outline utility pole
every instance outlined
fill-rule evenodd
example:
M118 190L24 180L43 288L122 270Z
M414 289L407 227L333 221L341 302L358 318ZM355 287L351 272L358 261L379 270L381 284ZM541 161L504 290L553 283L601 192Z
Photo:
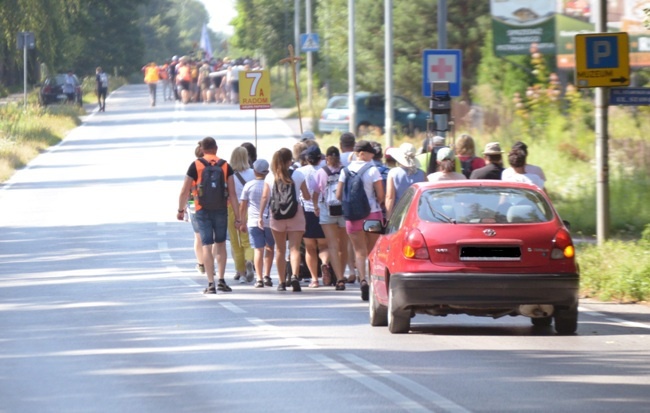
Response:
M610 219L609 218L609 180L608 157L608 110L607 93L608 91L606 87L597 87L595 91L595 116L596 138L596 175L597 225L597 244L602 246L608 237ZM596 32L601 33L607 33L607 0L599 0L596 10Z
M300 0L295 0L294 25L294 50L299 52L300 48ZM296 62L294 67L295 71L295 81L299 82L300 76L300 61ZM296 83L296 86L299 91L298 83Z
M446 28L447 16L447 0L438 0L438 14L437 18L438 32L438 49L447 49L447 32Z
M386 147L390 147L393 146L393 122L394 118L393 99L394 92L393 89L393 18L392 14L393 6L393 0L385 0L385 86L385 125Z
M307 96L308 106L311 110L313 107L312 103L313 101L313 86L312 82L313 68L313 59L312 52L308 50L307 55L307 68L308 72L307 83ZM306 0L306 31L311 37L312 29L312 0Z
M348 105L350 113L349 122L349 131L356 135L356 109L355 90L356 88L355 75L355 9L354 0L348 0L349 25L348 30L348 100Z

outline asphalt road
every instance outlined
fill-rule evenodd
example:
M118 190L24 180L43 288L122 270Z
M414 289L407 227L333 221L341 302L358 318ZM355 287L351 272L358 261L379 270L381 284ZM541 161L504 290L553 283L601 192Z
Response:
M208 296L200 294L207 280L194 271L191 224L175 220L178 193L197 141L208 134L216 138L223 158L244 141L255 142L254 111L240 111L237 105L180 105L166 101L149 108L146 86L127 86L110 95L105 113L93 113L59 145L42 154L0 188L0 412L425 412L647 412L650 405L650 310L644 306L582 302L578 334L558 337L551 328L533 328L527 318L415 317L409 335L391 335L386 328L373 328L368 325L367 303L361 301L357 284L340 293L331 287L281 293L272 288L257 289L231 281L234 265L229 259L226 269L234 292ZM276 149L295 143L294 131L270 109L257 112L257 139L260 156L269 159Z

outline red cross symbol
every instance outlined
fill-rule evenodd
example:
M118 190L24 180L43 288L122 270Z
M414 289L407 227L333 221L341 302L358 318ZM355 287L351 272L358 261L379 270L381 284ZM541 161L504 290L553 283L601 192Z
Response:
M437 74L437 78L440 79L446 79L446 74L448 73L452 73L453 69L454 68L450 65L445 64L445 61L446 62L444 58L438 58L438 60L437 64L431 66L431 72Z

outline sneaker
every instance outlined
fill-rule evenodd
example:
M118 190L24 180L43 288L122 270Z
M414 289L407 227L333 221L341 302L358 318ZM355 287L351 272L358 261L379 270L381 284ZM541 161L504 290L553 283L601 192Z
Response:
M232 290L226 283L224 279L219 279L217 286L217 290L219 291L226 292L231 292Z
M261 280L257 280L254 286L254 288L263 288L264 286L264 282Z
M326 286L330 286L332 281L331 276L328 265L324 263L321 267L322 279L323 285Z
M239 272L236 279L238 279L240 284L244 284L247 283L247 278L245 274L239 274Z
M291 280L291 285L293 289L293 292L301 292L300 280L299 280L298 276L294 275Z
M196 264L196 270L201 274L205 274L205 268L204 264Z
M366 280L362 280L361 282L360 280L360 285L361 297L362 301L369 301L369 286Z
M254 278L255 274L254 267L253 263L250 261L246 261L245 268L246 266L246 278L248 282L252 282Z
M264 279L264 285L270 287L274 286L272 280L270 276L265 276Z
M238 271L233 278L233 279L237 281L238 280L239 280L241 276Z
M213 283L210 283L207 288L205 288L204 292L203 290L203 294L217 294L216 289Z
M286 283L282 282L279 282L277 289L277 291L286 291Z

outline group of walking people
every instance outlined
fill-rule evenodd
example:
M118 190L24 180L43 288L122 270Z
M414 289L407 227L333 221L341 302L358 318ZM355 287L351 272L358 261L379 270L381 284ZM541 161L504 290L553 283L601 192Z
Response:
M182 221L188 215L195 233L195 252L198 270L207 275L209 285L203 292L209 294L232 291L225 280L226 250L225 242L228 233L236 272L233 278L242 282L254 282L256 288L272 287L271 269L275 260L279 281L276 290L301 292L301 268L306 272L310 288L333 285L339 292L358 280L362 300L368 300L367 259L378 238L377 234L363 231L364 220L386 220L409 186L419 182L457 179L501 179L532 183L542 187L545 179L541 168L526 164L527 146L521 142L516 143L507 157L512 167L504 170L501 147L497 141L486 144L483 159L475 156L473 139L468 135L461 136L453 149L444 145L444 138L436 137L421 155L410 142L386 150L385 157L380 143L356 139L352 133L342 133L338 146L329 146L323 154L312 132L305 132L292 149L282 148L275 152L270 162L257 158L256 147L248 142L234 149L228 162L217 157L217 142L209 136L199 142L195 151L196 160L189 165L180 195L177 218ZM436 171L427 174L430 162L422 156L435 158Z

